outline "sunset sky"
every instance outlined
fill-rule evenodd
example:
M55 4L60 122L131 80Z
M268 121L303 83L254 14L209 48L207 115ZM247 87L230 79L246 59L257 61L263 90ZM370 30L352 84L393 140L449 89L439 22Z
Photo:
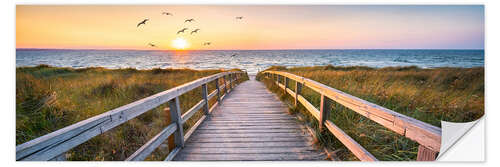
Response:
M484 49L484 6L344 6L340 5L320 6L282 6L278 5L258 6L213 6L175 6L169 5L135 6L82 6L33 6L17 5L16 10L16 48L55 48L78 49L177 49L172 43L185 40L188 45L186 49L324 49ZM145 26L136 27L137 24L145 18L150 19ZM187 33L175 34L181 28L188 28ZM189 35L196 27L201 29L197 34ZM172 12L173 16L162 15L163 11ZM183 23L188 18L196 19L191 23ZM201 45L209 40L212 44L208 46ZM149 47L148 43L156 44L157 48ZM236 16L244 16L242 20L235 19Z

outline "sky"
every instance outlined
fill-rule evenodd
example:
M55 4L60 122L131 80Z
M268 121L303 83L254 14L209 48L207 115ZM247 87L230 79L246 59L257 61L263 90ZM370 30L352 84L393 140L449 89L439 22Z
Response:
M69 5L16 5L16 48L102 49L144 49L177 50L181 49L196 50L226 50L291 49L484 49L484 6L480 5L357 5L292 5L288 6L278 5L239 5L235 6L219 5L190 6L186 5ZM137 24L146 18L150 20L137 28ZM185 33L175 34L183 28L189 28ZM171 12L173 16L162 15L162 12ZM196 21L189 23L183 21L191 18ZM196 28L200 29L197 33L189 34ZM241 20L236 19L237 16L244 16ZM202 45L209 41L211 45ZM149 43L157 46L152 48ZM181 46L184 41L187 46Z

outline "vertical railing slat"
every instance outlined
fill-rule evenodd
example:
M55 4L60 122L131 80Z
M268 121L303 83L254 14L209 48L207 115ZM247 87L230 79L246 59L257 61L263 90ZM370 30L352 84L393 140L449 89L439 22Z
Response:
M324 94L321 94L320 111L319 127L320 131L323 131L325 129L324 122L329 118L331 107L331 102L328 97L324 96Z
M221 78L218 78L215 80L215 84L217 92L217 102L220 102L220 96L221 96L219 83L220 79Z
M181 148L184 147L184 142L183 135L184 137L183 130L182 121L180 107L179 97L176 97L169 101L170 109L170 115L171 121L172 123L176 123L177 125L178 130L174 133L174 141L176 146Z
M205 102L205 104L203 106L203 111L205 115L208 115L209 109L208 102L209 104L208 100L207 95L208 97L207 83L203 84L201 88L202 88L202 97Z

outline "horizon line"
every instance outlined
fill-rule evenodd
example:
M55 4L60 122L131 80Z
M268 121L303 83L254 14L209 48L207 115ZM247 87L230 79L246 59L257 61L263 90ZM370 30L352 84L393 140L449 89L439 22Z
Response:
M17 48L17 47L14 49L19 50L73 50L111 50L144 51L197 51L254 51L271 50L269 51L276 50L276 51L283 50L482 50L486 50L483 48L351 48L347 49L333 48L325 49L315 48L293 49L205 49L179 50L157 49L133 49L111 48Z

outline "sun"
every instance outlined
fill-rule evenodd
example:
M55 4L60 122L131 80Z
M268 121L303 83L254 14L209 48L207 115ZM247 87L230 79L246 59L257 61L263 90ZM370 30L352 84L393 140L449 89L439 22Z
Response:
M183 38L176 38L176 39L172 41L172 47L174 47L176 49L186 49L189 45L189 43Z

